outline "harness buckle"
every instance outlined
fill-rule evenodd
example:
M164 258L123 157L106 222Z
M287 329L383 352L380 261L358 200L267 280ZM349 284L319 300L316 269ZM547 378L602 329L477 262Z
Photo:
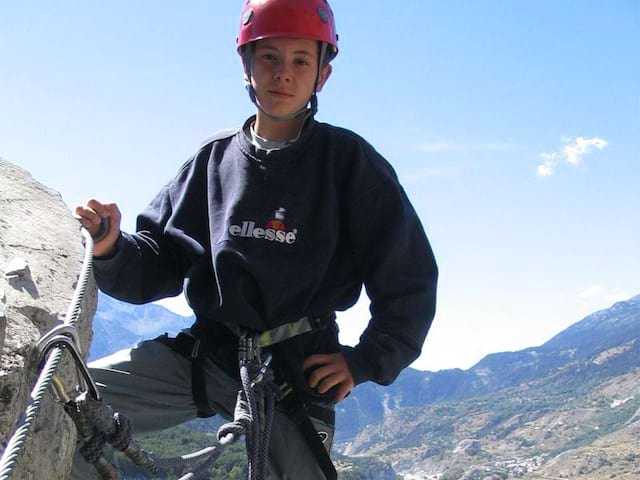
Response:
M193 334L189 329L183 329L176 337L174 341L170 346L186 357L191 359L195 359L199 357L201 344L201 339ZM168 340L168 334L164 334L166 335L156 338L165 344Z
M245 332L240 336L238 344L238 352L240 365L246 365L253 362L261 363L261 348L260 343L258 340L258 335Z

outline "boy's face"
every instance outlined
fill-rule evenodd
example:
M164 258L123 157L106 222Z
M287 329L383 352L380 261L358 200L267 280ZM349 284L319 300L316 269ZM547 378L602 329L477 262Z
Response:
M252 83L261 106L270 114L276 116L285 116L300 110L305 107L312 94L315 82L318 65L318 44L315 40L292 38L271 38L257 41L253 60ZM331 67L327 65L322 70L318 84L317 91L321 90L331 71Z

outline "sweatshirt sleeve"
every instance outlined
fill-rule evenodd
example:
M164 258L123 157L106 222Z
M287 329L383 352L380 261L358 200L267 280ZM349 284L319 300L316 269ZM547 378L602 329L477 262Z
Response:
M176 295L182 291L185 269L181 261L178 247L166 233L166 225L172 214L172 206L169 186L165 186L137 219L137 231L133 234L122 232L116 244L116 251L110 257L94 259L94 272L97 284L101 290L113 297L130 303L141 304Z
M391 384L402 370L418 358L435 313L436 293L438 270L431 248L420 221L415 211L390 166L389 171L381 183L370 189L349 209L348 217L349 233L356 263L364 279L365 288L371 303L371 319L355 348L345 347L343 351L350 368L356 384L371 380L383 385Z

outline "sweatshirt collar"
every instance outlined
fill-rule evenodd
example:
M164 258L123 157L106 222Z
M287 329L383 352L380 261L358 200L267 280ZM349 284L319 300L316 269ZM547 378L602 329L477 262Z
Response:
M290 142L283 143L279 142L274 142L258 137L253 130L252 125L255 121L255 115L246 120L240 132L238 132L237 138L241 149L246 155L256 160L265 162L284 161L299 158L302 151L308 146L310 138L315 134L317 123L312 117L307 118L301 132L298 137Z

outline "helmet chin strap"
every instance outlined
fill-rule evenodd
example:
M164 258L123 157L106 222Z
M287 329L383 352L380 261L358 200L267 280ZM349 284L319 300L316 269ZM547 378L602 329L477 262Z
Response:
M271 119L277 121L288 121L302 114L307 114L312 117L316 114L318 109L317 88L319 81L322 67L327 50L327 44L320 41L321 45L318 63L318 67L313 92L310 98L302 109L287 115L281 116L274 115L270 113L261 105L251 81L252 77L252 72L255 44L250 44L247 49L245 64L245 72L247 77L245 86L251 101L260 111ZM307 104L311 105L307 109Z

